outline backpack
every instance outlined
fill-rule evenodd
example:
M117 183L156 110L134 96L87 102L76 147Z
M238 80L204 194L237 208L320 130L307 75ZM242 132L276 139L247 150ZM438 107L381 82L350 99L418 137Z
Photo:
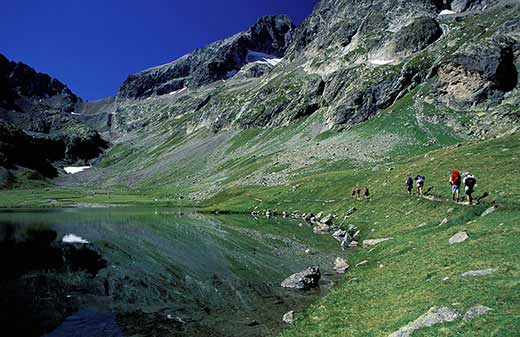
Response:
M408 177L406 182L407 186L412 186L413 184L413 179L410 177Z
M424 182L425 181L425 177L424 176L420 176L420 175L417 177L417 181L420 182Z
M467 187L473 188L475 186L476 182L476 180L474 176L471 176L467 178L466 179L465 183Z
M460 185L460 175L459 171L455 170L454 170L451 175L451 181L453 185Z

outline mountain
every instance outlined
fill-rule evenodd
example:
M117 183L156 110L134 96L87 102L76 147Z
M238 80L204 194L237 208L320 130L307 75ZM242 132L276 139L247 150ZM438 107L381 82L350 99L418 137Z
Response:
M282 15L277 16L263 17L247 30L224 40L215 42L205 47L201 48L170 63L149 69L130 76L122 85L117 96L124 98L141 98L153 95L161 95L187 88L194 88L233 76L245 65L263 58L274 59L281 57L291 42L293 32L295 28L289 17Z
M6 168L12 169L19 165L33 169L48 177L54 177L59 173L50 162L61 161L70 163L96 158L108 144L102 139L97 131L76 119L74 113L77 104L83 102L67 86L46 74L40 73L22 63L11 62L0 53L0 165L6 177Z

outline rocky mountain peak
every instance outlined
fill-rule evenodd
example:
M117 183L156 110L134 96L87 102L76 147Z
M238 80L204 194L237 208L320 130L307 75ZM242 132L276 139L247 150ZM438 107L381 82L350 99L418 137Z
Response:
M186 87L194 88L234 76L245 65L255 60L260 56L268 59L282 57L292 41L295 26L288 16L282 15L262 17L248 29L229 38L215 42L205 47L201 48L170 63L152 68L130 76L122 85L118 94L118 98L144 98L153 95L161 95L180 90Z

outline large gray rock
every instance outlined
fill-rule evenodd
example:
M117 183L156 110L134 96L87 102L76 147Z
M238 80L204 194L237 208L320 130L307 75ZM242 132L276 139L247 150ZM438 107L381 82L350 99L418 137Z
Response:
M475 318L478 316L486 314L488 312L493 310L494 309L484 306L480 305L476 305L468 309L468 310L465 314L463 320L467 321Z
M468 234L466 232L462 231L455 234L449 239L449 244L455 244L463 242L469 238Z
M426 327L430 327L437 324L454 321L459 315L459 313L457 310L445 307L433 307L428 310L428 312L420 316L420 317L401 328L397 331L389 335L388 337L408 337L412 336L413 332L422 328Z
M288 288L300 290L308 290L313 288L318 287L321 276L320 268L317 266L312 266L307 268L303 271L292 275L283 281L282 280L281 287Z
M197 50L170 63L152 68L129 76L119 89L118 98L141 98L153 95L163 95L186 87L194 88L234 76L244 65L263 59L282 58L292 39L293 32L295 27L288 16L281 15L276 16L262 17L250 28L227 39L215 42L203 48ZM246 78L253 72L265 72L265 68L261 69L248 70L243 74Z

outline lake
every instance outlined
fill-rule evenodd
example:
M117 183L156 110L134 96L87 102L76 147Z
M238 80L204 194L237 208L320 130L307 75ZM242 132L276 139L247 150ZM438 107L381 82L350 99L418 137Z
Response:
M246 215L228 215L214 216L204 215L188 210L121 207L117 208L104 208L29 210L5 210L0 212L3 246L2 258L12 270L10 276L2 280L2 308L11 314L4 317L5 324L13 326L23 335L56 337L73 335L78 337L115 336L274 336L285 327L281 320L284 313L293 310L298 313L328 292L336 278L332 270L335 257L345 255L331 235L315 235L309 225L283 218L256 218ZM92 273L67 268L58 270L45 262L47 252L64 239L72 241L90 242L106 262L106 266ZM322 272L322 280L319 288L311 291L296 291L280 288L280 281L310 265L319 265ZM30 238L40 232L51 233L45 244Z

